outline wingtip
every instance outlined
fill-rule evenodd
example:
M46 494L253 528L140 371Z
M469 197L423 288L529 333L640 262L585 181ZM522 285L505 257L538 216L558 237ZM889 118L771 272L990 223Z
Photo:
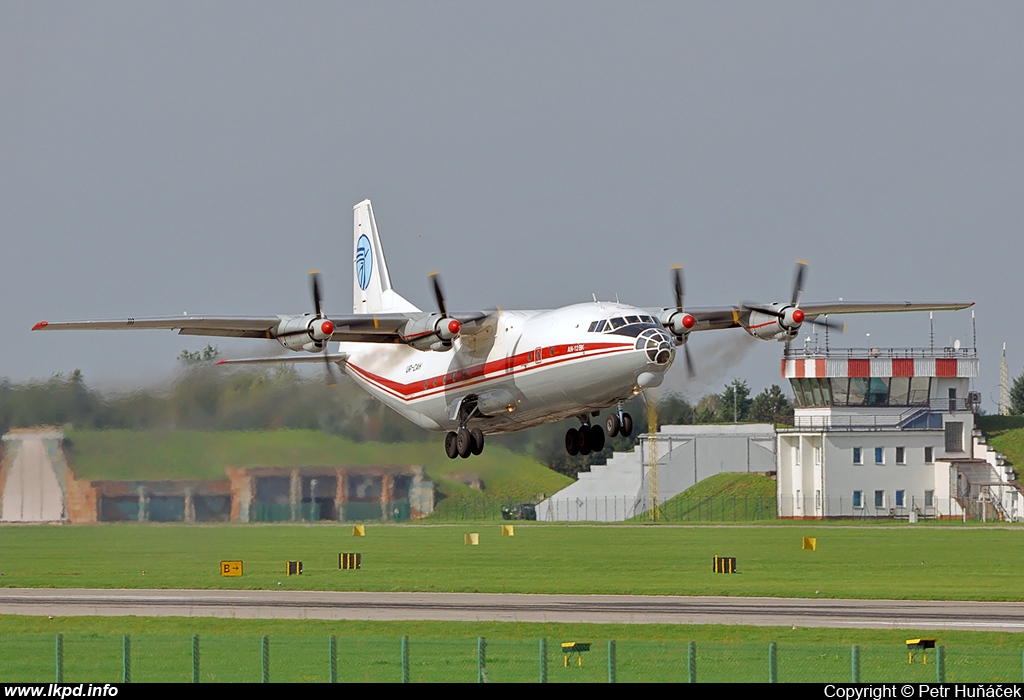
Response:
M225 359L222 359L217 361L214 363L217 365L219 365L225 364L229 361Z
M50 324L46 321L41 321L37 323L32 327L32 330L39 330L47 327Z

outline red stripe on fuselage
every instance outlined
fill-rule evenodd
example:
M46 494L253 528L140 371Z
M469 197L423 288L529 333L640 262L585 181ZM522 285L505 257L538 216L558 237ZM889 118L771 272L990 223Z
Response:
M533 351L521 353L513 356L492 361L409 383L401 383L373 373L354 364L351 359L345 364L368 382L404 401L426 398L452 390L465 388L506 376L521 375L528 371L548 367L577 359L597 357L635 349L633 344L596 343L592 344L580 343L551 346L542 349L542 353L554 351L551 355L538 361ZM428 383L427 389L421 388L424 380ZM569 348L583 348L570 352Z

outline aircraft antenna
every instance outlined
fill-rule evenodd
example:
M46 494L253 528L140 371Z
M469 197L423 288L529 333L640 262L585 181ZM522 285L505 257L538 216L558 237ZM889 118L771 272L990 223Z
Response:
M1009 390L1009 372L1006 357L1006 344L1004 341L1002 352L1002 359L1000 371L1000 388L999 399L1000 397L998 415L1009 415L1009 407L1010 403Z
M660 514L658 476L659 457L657 431L658 426L656 405L654 399L645 393L645 397L647 405L648 429L647 450L650 514L650 518L653 522L657 522L661 519Z

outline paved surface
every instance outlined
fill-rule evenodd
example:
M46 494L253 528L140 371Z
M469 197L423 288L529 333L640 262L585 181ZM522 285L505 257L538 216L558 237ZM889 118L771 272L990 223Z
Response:
M45 436L31 435L20 436L16 434L17 441L13 456L0 498L0 520L12 522L45 522L62 520L64 499L62 488L58 481L44 443Z
M436 593L398 593L279 591L16 589L0 589L0 614L71 616L84 615L115 616L169 616L291 619L416 620L698 624L731 624L812 627L948 629L1024 632L1024 602L915 601L717 597Z

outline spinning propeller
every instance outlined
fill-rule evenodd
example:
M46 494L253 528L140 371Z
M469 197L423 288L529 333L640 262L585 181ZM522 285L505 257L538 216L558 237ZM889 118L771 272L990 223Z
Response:
M803 310L798 307L802 297L804 281L808 264L804 261L797 261L796 266L790 303L784 307L777 304L765 305L742 303L740 308L773 316L779 319L779 325L784 329L795 333L805 320L812 324L845 331L845 324L827 319L807 319Z
M439 273L436 271L429 274L431 280L436 303L441 315L441 319L436 326L436 333L445 347L450 347L453 339L458 336L461 331L461 323L457 320L448 316L446 301L441 285Z
M329 358L327 342L331 337L335 329L333 322L329 320L324 312L320 287L320 274L318 270L310 271L311 287L315 316L310 325L310 335L318 342L323 343L323 351L328 380L328 385L333 386L337 384L335 371Z
M670 316L665 324L674 335L683 348L685 361L688 377L692 378L696 375L689 348L686 342L689 333L696 323L696 319L684 311L684 294L682 272L682 266L676 264L673 268L673 286L676 305L676 311Z

